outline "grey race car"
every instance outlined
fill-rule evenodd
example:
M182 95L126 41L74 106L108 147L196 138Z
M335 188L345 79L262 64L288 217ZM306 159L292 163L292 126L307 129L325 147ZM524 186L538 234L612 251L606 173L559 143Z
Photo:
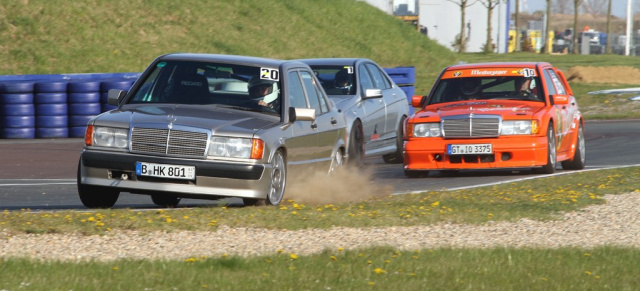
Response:
M243 56L180 53L164 55L154 60L128 92L117 90L109 91L109 103L118 107L91 120L88 125L85 140L85 146L79 161L77 182L80 199L85 206L92 208L108 208L115 204L121 192L151 195L154 204L164 206L176 206L182 197L212 199L231 197L241 197L246 205L261 204L277 205L282 201L290 168L318 165L330 171L341 165L346 151L346 129L344 117L327 97L312 70L305 63Z
M336 105L345 115L349 137L347 146L348 160L351 164L360 165L365 157L374 156L382 156L385 163L403 163L403 124L409 113L409 103L404 91L398 87L380 66L372 60L363 58L322 58L320 59L306 59L298 60L310 65L322 84L326 92Z

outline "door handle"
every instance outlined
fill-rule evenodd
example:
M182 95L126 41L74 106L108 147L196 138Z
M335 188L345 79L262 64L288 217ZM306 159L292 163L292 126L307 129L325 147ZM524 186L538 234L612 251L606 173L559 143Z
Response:
M337 124L337 120L336 119L332 117L331 119L331 123L332 125L336 125Z
M311 124L311 128L313 129L317 129L318 126L317 123L316 124L315 122Z

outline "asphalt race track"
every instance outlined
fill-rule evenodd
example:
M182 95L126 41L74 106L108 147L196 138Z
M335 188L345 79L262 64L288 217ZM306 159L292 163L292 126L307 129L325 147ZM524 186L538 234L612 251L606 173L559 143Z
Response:
M79 156L83 146L83 139L42 139L20 140L5 139L0 141L1 164L0 181L0 210L11 210L28 209L35 210L58 209L86 209L79 200L76 188L76 173ZM382 185L392 185L394 194L398 194L428 190L451 189L540 177L543 175L533 175L530 170L500 170L462 171L454 176L445 176L434 170L425 178L410 179L405 177L401 165L388 165L383 163L381 158L369 158L366 166L371 168L375 182ZM587 170L633 165L640 165L640 120L622 120L618 121L601 121L587 122L585 128ZM114 208L152 208L156 207L148 196L122 193ZM218 204L218 202L205 200L183 199L179 206L184 207ZM240 202L230 199L225 202L235 204ZM557 174L567 173L559 168Z

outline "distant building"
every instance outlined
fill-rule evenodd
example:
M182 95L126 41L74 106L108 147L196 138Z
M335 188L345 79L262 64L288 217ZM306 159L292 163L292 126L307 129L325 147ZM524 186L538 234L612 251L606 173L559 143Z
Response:
M453 51L452 45L460 32L461 14L460 7L451 1L441 0L363 0L371 5L380 9L391 15L398 12L419 12L419 25L426 28L427 36ZM468 41L466 52L482 52L486 41L487 25L487 8L478 1L468 1L472 4L465 9ZM492 40L495 47L494 52L505 53L508 47L510 1L505 2L499 1L499 5L494 8L492 15Z

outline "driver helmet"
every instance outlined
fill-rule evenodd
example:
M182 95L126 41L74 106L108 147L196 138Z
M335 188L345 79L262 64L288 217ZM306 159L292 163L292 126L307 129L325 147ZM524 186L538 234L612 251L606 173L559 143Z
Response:
M469 78L462 80L461 89L461 91L463 94L468 96L476 94L480 92L482 88L482 83L480 78L474 78L476 77L472 78Z
M338 89L339 89L344 93L349 93L351 89L352 85L351 75L344 69L342 69L335 74L334 82L334 86Z
M270 80L258 78L260 76L256 76L251 78L248 84L248 91L251 97L255 100L262 100L266 103L270 103L276 100L278 96L279 92L278 86L277 82ZM268 89L264 92L265 88Z

